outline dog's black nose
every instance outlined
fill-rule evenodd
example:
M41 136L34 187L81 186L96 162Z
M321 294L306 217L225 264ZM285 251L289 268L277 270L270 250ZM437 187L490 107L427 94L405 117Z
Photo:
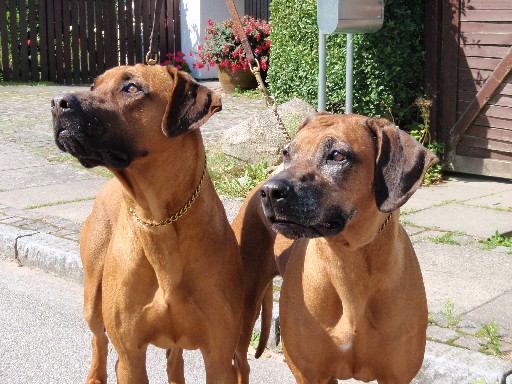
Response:
M70 113L76 110L79 105L78 100L75 95L69 94L62 95L58 95L52 99L51 104L52 112L60 114Z
M277 202L285 200L289 195L291 190L291 186L285 180L279 179L270 179L261 188L260 192L262 199L268 199Z

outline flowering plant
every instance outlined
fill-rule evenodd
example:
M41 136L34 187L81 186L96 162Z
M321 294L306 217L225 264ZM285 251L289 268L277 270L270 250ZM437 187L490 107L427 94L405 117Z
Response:
M224 68L228 68L234 71L250 69L240 38L237 33L232 19L227 20L220 23L216 23L209 19L206 31L206 35L204 39L204 44L198 44L198 58L194 64L195 68L209 68L217 65ZM255 57L260 63L261 70L265 71L268 67L270 48L271 43L269 39L270 29L270 24L264 21L246 15L241 20L242 24Z
M184 57L185 57L185 55L182 51L178 51L174 54L175 53L167 53L166 56L167 60L166 60L160 64L163 66L171 65L173 66L178 70L183 71L188 73L192 72L187 62Z

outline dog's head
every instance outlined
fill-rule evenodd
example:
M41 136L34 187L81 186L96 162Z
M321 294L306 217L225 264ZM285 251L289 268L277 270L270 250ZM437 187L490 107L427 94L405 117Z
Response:
M265 215L274 229L289 238L335 236L357 220L371 220L378 211L389 213L403 205L420 185L427 169L438 160L435 155L426 149L408 134L385 119L373 119L358 115L338 115L318 114L303 123L293 141L284 148L284 170L263 185L260 192Z
M97 78L89 91L56 96L51 103L55 141L58 147L74 156L87 168L101 165L117 169L123 169L129 166L133 160L159 150L159 145L176 136L185 134L200 127L211 115L221 109L221 99L207 88L198 84L186 73L178 71L173 67L139 65L132 66L121 66L109 70Z

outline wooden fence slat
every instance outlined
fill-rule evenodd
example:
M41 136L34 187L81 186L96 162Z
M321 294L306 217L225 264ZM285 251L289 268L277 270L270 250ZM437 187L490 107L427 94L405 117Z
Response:
M498 106L494 105L495 106L489 106L485 112L487 116L500 118L507 119L512 119L512 109L510 108Z
M502 59L485 58L473 57L466 57L465 60L459 60L459 68L468 68L475 69L490 70L494 70L498 66Z
M103 24L103 32L104 54L105 70L109 69L112 65L112 58L115 53L113 52L114 48L109 44L112 44L111 27L112 22L115 21L115 16L113 21L110 13L110 9L109 2L105 1L100 1L103 5L103 18L102 16Z
M459 50L459 55L467 57L476 57L495 58L500 59L504 57L507 53L509 48L506 46L492 46L470 45L462 45Z
M145 62L145 56L148 51L151 31L152 27L152 22L151 24L152 16L152 10L153 5L151 0L142 0L142 32L143 30L142 36L143 40L142 45L142 51L143 57L141 62Z
M491 128L481 126L477 126L473 125L468 129L467 134L469 136L479 137L486 138L492 140L503 141L507 142L512 143L512 130Z
M89 82L88 65L88 59L87 42L88 38L87 31L87 21L86 4L86 0L79 0L78 10L79 14L79 37L80 59L80 81L85 84Z
M489 149L484 148L461 146L457 150L457 155L466 156L470 158L480 158L486 160L504 160L508 162L512 160L512 153L506 153ZM502 177L509 178L510 171L504 173ZM490 174L488 175L497 176L494 174ZM507 164L509 169L510 165L511 164ZM456 169L460 169L458 166ZM470 173L475 173L474 171Z
M126 4L127 9L126 16L126 29L127 59L127 64L132 66L135 62L135 44L136 46L134 31L134 27L133 6L132 8L133 2L130 0L128 0Z
M95 16L96 38L96 43L97 55L96 60L97 70L98 70L97 74L103 73L106 69L105 56L105 51L103 35L104 27L104 14L105 14L104 10L105 0L100 0L95 2Z
M489 77L492 72L491 70L476 69L466 68L460 68L459 71L459 78L462 79L469 79L477 81L484 81Z
M181 29L180 12L180 8L179 6L180 2L176 0L173 0L173 35L173 43L174 51L177 52L177 51L181 51Z
M162 2L162 8L157 16L159 19L159 29L158 33L159 41L158 50L160 63L161 62L165 61L165 55L169 52L166 52L168 48L169 44L167 32L166 18L167 12L167 7L168 5L166 0ZM169 27L172 28L172 23Z
M142 0L134 0L134 12L135 18L134 25L135 45L134 50L135 48L135 63L143 63L143 57L142 53L143 49L142 36L142 15L140 10L142 9Z
M500 23L480 22L461 22L460 29L462 33L487 34L508 34L512 33L512 24L508 23Z
M119 0L118 2L117 19L119 39L119 62L122 66L127 64L127 55L126 26L126 22L125 9L126 7L125 0Z
M512 34L484 34L466 33L462 33L460 39L461 37L461 44L468 45L508 45L508 46L512 45Z
M40 47L39 52L39 56L41 68L41 80L45 81L49 80L49 57L48 34L48 26L47 21L48 21L46 1L39 1L39 45Z
M28 0L29 10L29 26L30 30L29 34L30 44L30 80L35 82L39 81L40 77L39 72L38 48L38 44L37 17L37 9L35 0Z
M467 8L471 10L511 10L512 8L509 0L472 0L468 3Z
M487 127L505 129L512 129L512 128L510 120L492 117L484 115L480 115L474 122L473 124L476 125Z
M87 48L88 54L89 72L88 77L92 80L98 72L97 62L96 57L96 35L95 30L96 26L95 21L95 1L91 0L87 0L87 20L88 42Z
M0 38L1 42L2 64L2 73L4 81L11 81L11 70L9 57L10 53L9 45L7 15L7 5L5 1L0 1Z
M12 58L12 81L20 81L20 56L18 46L19 42L18 37L18 27L16 17L16 1L10 1L9 7L10 17L9 23L10 31L11 50Z
M27 12L26 1L20 1L18 6L19 18L20 50L20 62L21 80L26 83L29 79L29 50L28 41L29 37L27 31L28 33L28 16Z
M79 23L80 19L79 10L79 2L76 0L70 2L71 32L71 39L72 61L72 81L75 85L80 83L80 39L79 35L80 29Z
M64 82L65 77L64 74L64 64L63 41L63 36L62 13L62 0L54 0L54 10L55 32L55 43L56 67L57 75L56 80L60 83Z
M66 84L72 84L72 67L71 44L71 34L70 25L71 27L70 3L73 3L75 1L63 1L62 6L62 39L63 43L64 63L64 78Z
M471 147L488 149L490 150L504 152L508 152L512 154L512 143L503 141L493 140L486 138L470 136L465 135L462 139L460 145L463 146Z
M507 12L503 12L503 10L467 10L461 13L461 21L479 21L477 22L486 21L495 22L506 21L510 21L510 14ZM512 9L509 6L507 10Z

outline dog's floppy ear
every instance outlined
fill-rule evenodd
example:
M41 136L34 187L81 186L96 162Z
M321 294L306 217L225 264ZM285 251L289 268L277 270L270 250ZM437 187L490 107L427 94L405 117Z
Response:
M199 85L189 74L176 70L173 66L168 66L167 69L173 80L171 92L171 97L166 109L162 123L162 129L165 134L170 137L177 136L198 128L208 120L210 116L222 109L221 99L215 93L206 87Z
M429 167L438 161L437 157L407 133L401 130L392 123L385 119L368 119L367 124L376 139L377 149L374 184L376 201L378 209L383 212L392 212L404 204L422 183L424 175Z

